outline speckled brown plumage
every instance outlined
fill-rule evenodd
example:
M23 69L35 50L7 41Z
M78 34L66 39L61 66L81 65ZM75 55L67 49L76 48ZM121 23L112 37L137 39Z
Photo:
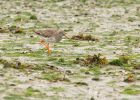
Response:
M59 42L65 34L64 35L64 31L52 29L44 29L46 30L41 30L35 31L35 33L45 38L49 38L54 42Z
M53 29L44 29L46 30L42 30L34 31L37 35L42 36L42 40L40 41L40 45L41 43L44 47L45 45L45 47L48 51L48 55L49 54L51 53L51 49L49 47L49 43L55 43L53 42L59 43L57 42L61 41L62 37L66 35L65 34L64 31Z

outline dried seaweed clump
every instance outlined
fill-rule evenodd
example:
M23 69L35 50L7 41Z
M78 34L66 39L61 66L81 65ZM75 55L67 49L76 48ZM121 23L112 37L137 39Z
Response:
M7 33L9 31L5 28L1 28L0 26L0 33Z
M16 26L13 25L13 26L8 27L9 32L16 34L20 33L24 33L24 29L20 27Z
M12 60L0 59L0 64L3 64L5 68L7 67L11 68L22 69L26 68L24 69L28 68L29 69L39 70L40 69L41 70L42 68L43 70L45 65L41 65L33 64L23 63L17 60Z
M22 63L18 61L8 60L4 59L0 59L0 63L4 65L4 67L18 68L24 68L30 66L26 64L22 64Z
M134 69L140 70L140 63L137 64L136 62L135 64L132 65L134 65Z
M77 58L76 61L76 63L78 63L85 66L99 65L104 65L108 64L108 59L107 61L106 57L102 57L100 53L98 54L94 54L93 56L89 55L84 59Z
M136 78L134 74L130 73L128 73L126 79L125 77L124 82L132 82L136 81Z
M72 38L70 39L76 40L80 40L93 41L99 41L98 38L96 38L91 35L86 35L81 34L77 35L72 36Z

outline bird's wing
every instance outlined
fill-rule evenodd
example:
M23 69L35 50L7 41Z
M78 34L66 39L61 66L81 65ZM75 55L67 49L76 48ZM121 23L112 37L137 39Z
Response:
M58 34L57 30L48 29L46 30L45 30L41 32L42 36L47 37L51 37L57 34Z

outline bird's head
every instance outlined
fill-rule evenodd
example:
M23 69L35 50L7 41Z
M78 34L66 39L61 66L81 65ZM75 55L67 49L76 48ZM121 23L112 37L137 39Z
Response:
M60 34L63 36L65 36L65 32L63 31L59 31L59 35Z
M69 36L68 38L65 32L63 31L59 31L59 35L60 33L61 35L66 37L68 40L69 38Z
M37 35L41 35L41 32L35 31L34 31Z

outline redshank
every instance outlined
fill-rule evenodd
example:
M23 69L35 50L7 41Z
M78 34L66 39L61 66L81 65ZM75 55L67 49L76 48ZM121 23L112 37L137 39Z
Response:
M66 36L68 38L65 34L65 32L61 30L51 29L47 29L43 30L33 31L38 35L42 37L42 38L39 43L43 45L43 47L44 45L47 50L48 50L48 54L51 54L51 50L49 46L50 43L57 43L61 41L63 36Z

